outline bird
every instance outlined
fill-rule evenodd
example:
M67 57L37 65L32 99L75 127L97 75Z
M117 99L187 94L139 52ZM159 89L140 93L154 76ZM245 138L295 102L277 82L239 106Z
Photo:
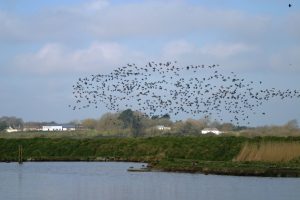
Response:
M287 5L290 7L292 7L292 4Z
M257 81L249 80L240 76L234 72L226 73L221 72L220 64L204 65L194 65L180 66L178 62L161 62L157 63L152 61L143 66L139 66L133 63L129 63L114 70L107 74L96 74L86 77L80 77L72 87L75 100L75 106L68 105L74 110L81 109L86 109L91 107L98 108L99 104L103 104L109 110L118 112L123 109L132 108L144 113L148 116L157 116L167 113L175 116L184 113L194 116L204 115L208 117L213 116L221 121L224 121L223 115L229 115L230 121L238 124L241 122L249 123L249 118L250 114L256 115L258 113L266 115L263 111L257 112L260 106L273 98L287 99L288 98L300 98L300 90L278 90L275 88L270 88L255 90L256 86L262 87L263 83L261 80Z

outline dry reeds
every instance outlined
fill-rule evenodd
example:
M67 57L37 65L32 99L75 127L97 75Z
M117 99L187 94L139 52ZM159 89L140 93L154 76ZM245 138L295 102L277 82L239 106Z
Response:
M237 161L254 161L275 162L286 162L300 157L300 143L298 142L262 142L260 143L246 143L238 155L234 160Z

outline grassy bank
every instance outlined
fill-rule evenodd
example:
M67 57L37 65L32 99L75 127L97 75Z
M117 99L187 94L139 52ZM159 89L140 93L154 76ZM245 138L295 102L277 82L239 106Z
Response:
M160 169L164 171L175 172L187 172L194 173L215 174L226 175L249 176L255 176L278 177L300 177L300 164L295 162L283 163L256 162L242 162L220 161L210 161L188 160L175 159L171 160L164 160L154 165L156 169Z
M287 162L300 157L300 142L291 142L293 141L285 142L280 142L268 141L270 142L249 143L247 142L242 148L240 152L237 156L235 160L238 161L253 161L274 162Z
M102 161L106 160L129 161L148 162L156 169L167 171L196 172L220 174L270 176L300 176L300 156L294 153L293 148L297 148L300 141L300 137L278 138L274 137L258 138L228 137L153 137L151 138L110 138L86 139L52 138L10 139L0 139L0 161L17 161L18 157L18 146L22 145L24 150L23 155L24 160L39 161ZM285 151L290 153L284 156L294 155L288 160L271 161L259 160L248 160L247 155L251 155L247 151L259 153L259 152L272 151L277 152ZM253 148L259 146L261 148ZM286 148L290 148L288 152Z
M22 145L24 150L24 159L39 159L46 158L50 160L54 158L65 158L77 160L80 159L85 160L99 157L106 158L124 159L149 161L173 158L186 159L209 160L230 161L239 151L246 138L224 137L154 137L152 138L112 138L90 139L66 139L62 138L58 139L41 138L25 139L0 139L0 160L16 160L18 155L18 145Z

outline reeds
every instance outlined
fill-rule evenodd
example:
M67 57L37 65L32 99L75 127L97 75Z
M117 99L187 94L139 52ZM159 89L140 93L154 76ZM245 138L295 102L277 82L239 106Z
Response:
M271 141L273 142L246 143L245 144L238 155L234 160L237 161L253 161L274 162L286 162L300 157L300 143L298 142L275 142Z

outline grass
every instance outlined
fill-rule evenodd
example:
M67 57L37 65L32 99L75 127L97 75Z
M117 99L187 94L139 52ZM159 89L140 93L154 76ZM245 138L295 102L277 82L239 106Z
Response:
M15 132L11 133L4 132L0 133L0 138L7 139L13 139L32 138L67 138L78 139L89 138L93 138L101 136L105 136L107 135L103 132L98 131L94 130L89 130L85 131L51 131L47 132L41 131Z
M300 157L300 142L274 142L270 141L268 142L250 143L248 142L244 145L240 152L237 156L235 160L238 161L252 161L273 162L287 162Z
M195 173L214 174L231 175L246 176L270 176L275 177L273 176L286 177L300 177L300 165L295 163L278 163L256 162L242 162L220 161L208 161L190 160L173 159L169 160L163 160L160 162L154 164L154 169L160 169L164 171L177 172L186 172Z
M47 161L94 161L109 160L146 162L151 163L154 168L169 171L197 172L208 173L238 175L296 176L300 176L300 137L257 137L253 138L239 137L195 137L191 136L187 137L168 137L131 138L127 137L112 138L112 137L75 138L61 137L45 138L41 137L31 138L24 138L0 139L0 161L17 161L18 155L18 146L22 145L24 150L23 154L24 160Z
M24 150L24 159L31 158L38 159L43 157L50 159L60 157L65 157L77 159L79 158L83 159L95 157L111 157L123 159L152 161L150 160L159 160L171 158L186 159L209 160L225 160L230 161L239 151L245 139L244 138L226 137L155 137L151 138L109 138L87 139L53 138L32 138L28 139L24 138L20 139L0 139L0 160L11 159L16 159L17 155L18 145L22 145Z

